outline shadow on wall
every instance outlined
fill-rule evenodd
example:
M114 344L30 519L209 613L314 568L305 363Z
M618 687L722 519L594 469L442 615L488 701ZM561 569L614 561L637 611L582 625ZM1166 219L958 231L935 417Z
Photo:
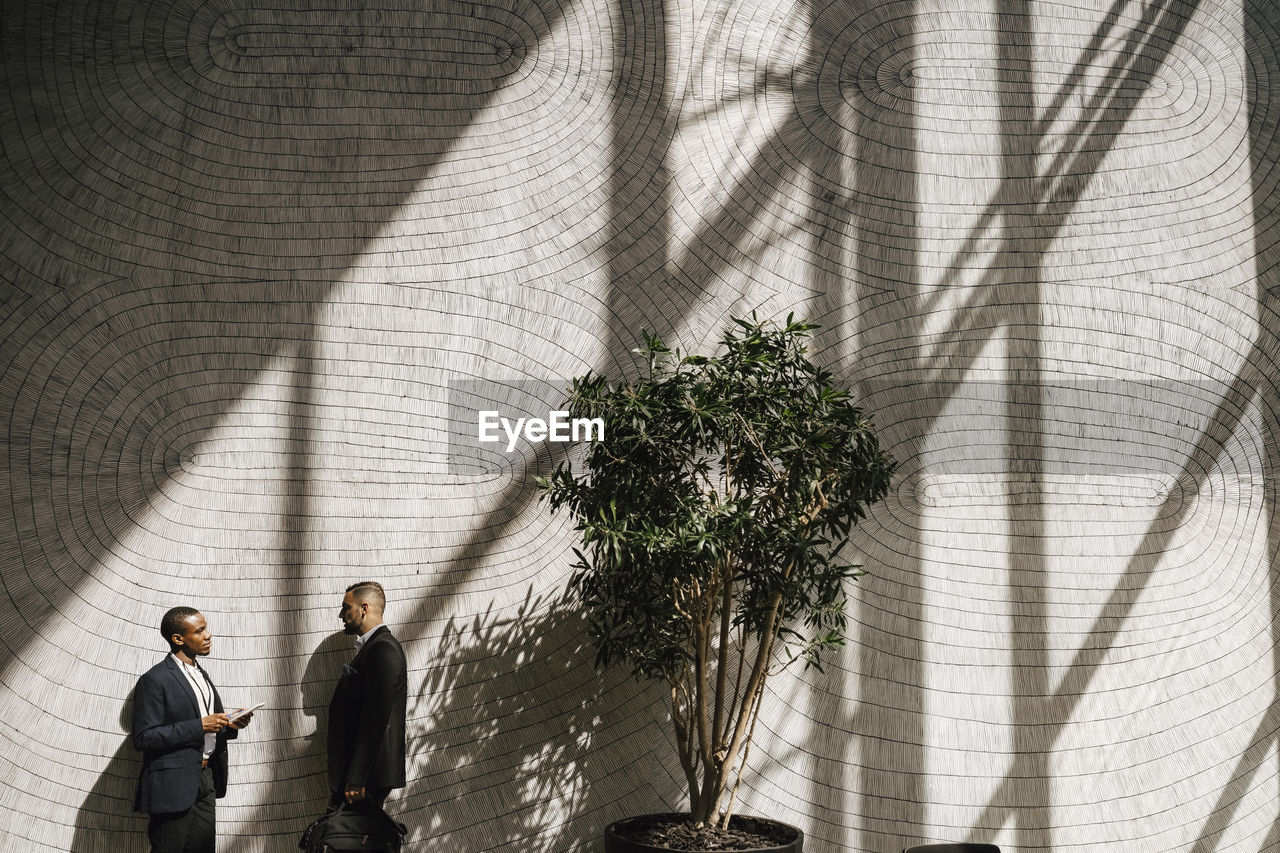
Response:
M121 743L87 794L76 815L75 828L70 853L143 853L147 850L146 815L133 812L133 802L141 765L141 756L132 745L130 734L132 724L133 690L124 702L119 721Z
M5 498L14 514L0 525L5 597L0 638L0 675L11 676L42 634L33 626L55 624L77 597L119 636L151 620L174 591L196 586L238 578L260 595L262 582L241 572L243 550L267 554L281 580L277 629L288 660L303 660L294 579L315 574L314 506L308 501L323 418L315 389L332 367L317 358L317 313L372 240L507 86L552 63L538 52L567 10L553 0L484 4L438 4L431 13L375 1L338 28L310 12L233 2L211 5L181 0L157 15L151 5L45 0L6 8L2 64L8 85L0 96L0 201L9 230L0 252L0 410ZM93 757L95 768L107 763L76 818L75 848L121 850L141 822L129 812L138 758L126 744ZM108 595L90 577L118 557L119 536L147 526L165 501L180 511L178 542L162 529L142 530L166 556L115 567L143 591L131 602ZM319 734L293 744L286 735L232 762L263 761L304 787L289 795L310 803ZM264 469L234 447L201 450L230 412L243 404L253 422L236 436L247 451L284 447ZM278 529L261 528L210 497L245 498L280 498ZM325 683L291 666L262 691L269 704L292 709L295 686ZM440 372L405 369L383 388L389 397L423 397ZM456 58L459 41L491 42L483 27L500 30L505 47L482 62ZM103 739L101 704L86 697L83 710L68 707L68 729L85 726ZM20 732L5 755L20 765L34 760L24 737L54 750L58 736ZM190 545L204 554L179 582L165 564L175 548ZM15 821L68 821L24 797L14 810ZM415 364L433 364L447 344L431 340L414 350ZM423 309L445 283L428 281L409 309ZM328 695L303 694L304 711L322 708ZM256 384L285 399L249 401ZM243 470L267 471L262 483L245 485ZM310 663L327 666L327 649Z
M129 86L105 92L56 57L43 56L48 78L16 67L23 50L8 55L17 120L4 130L5 152L28 150L22 139L46 125L68 128L67 138L96 121L110 135L92 147L101 160L83 161L59 150L38 152L64 182L95 201L69 213L29 167L13 159L1 166L26 175L1 194L16 224L14 241L0 248L11 269L0 274L16 308L0 321L0 380L14 526L0 533L27 572L7 578L8 608L35 623L55 618L112 554L118 532L146 527L156 504L167 500L207 522L192 537L214 532L189 583L221 582L246 548L271 556L279 602L275 632L286 641L282 675L261 689L269 704L288 710L300 682L304 715L321 717L333 679L324 674L338 653L322 644L299 673L301 624L297 580L309 576L318 549L311 491L324 416L316 390L332 366L321 361L316 341L318 318L335 285L387 219L435 168L561 19L564 7L535 0L501 12L519 49L483 80L466 68L430 66L432 37L447 56L458 26L452 14L401 55L370 59L359 28L346 28L354 53L315 58L291 45L273 57L269 37L219 72L234 73L247 111L274 119L239 122L233 150L215 130L238 118L233 104L206 103L186 48L207 8L181 3L144 36L165 36L152 53L136 53L128 32L140 22L95 14L96 2L33 4L12 21L11 39L39 60L41 39L93 54L96 69L157 78L175 102L150 103L156 112L128 110ZM649 69L615 99L617 145L642 151L640 169L615 168L611 189L629 201L612 203L611 266L619 279L652 239L662 246L668 229L630 218L633 203L662 171L672 117L648 97L656 71ZM282 792L243 825L257 842L289 850L300 824L323 799L323 730L311 735L260 740L255 754L232 755L233 786L237 765L264 762ZM145 847L145 818L129 814L139 759L124 742L103 771L76 820L76 849ZM265 491L281 508L277 529L247 529L243 518L205 500L215 494L238 498L236 481L201 465L264 470L234 447L205 446L235 408L246 407L255 425L238 436L246 451L279 446ZM623 13L628 21L644 21L644 44L638 51L620 34L614 57L642 65L663 54L660 17L634 2ZM161 564L143 560L121 568L160 602L176 587ZM88 598L104 619L145 622L158 601L119 602ZM98 95L65 115L41 113L42 86ZM649 325L622 302L645 293L645 280L612 291L609 304L627 328ZM515 484L490 522L502 526L528 504L527 484ZM12 660L24 659L32 632L18 619L0 638ZM332 83L332 67L369 72L370 91L347 91ZM431 588L416 610L428 614L447 611L448 593ZM471 545L462 574L474 574L491 544ZM526 830L537 806L528 787L517 793ZM593 691L601 685L587 664L565 663ZM69 20L100 20L94 32L67 32ZM330 102L313 112L290 103L311 96ZM245 402L259 384L278 399ZM537 742L537 749L557 751L558 731ZM426 392L408 380L394 391L414 397ZM383 23L371 9L369 35L376 42ZM474 540L494 544L500 537L486 525ZM205 474L221 480L215 489L192 488ZM486 642L497 627L476 625L475 641ZM508 804L498 799L485 812L505 815ZM279 125L287 123L293 140L279 143ZM69 579L54 566L75 566L81 573ZM254 22L273 11L244 10ZM89 244L76 243L80 233L100 235ZM562 792L544 787L548 801L558 801ZM580 714L563 707L552 720ZM208 134L192 146L186 133ZM114 168L126 180L103 179ZM536 725L519 736L545 734Z
M1253 216L1257 277L1254 291L1260 307L1257 334L1244 364L1222 404L1223 420L1233 429L1255 395L1261 417L1261 482L1267 485L1263 493L1269 579L1271 653L1273 697L1205 821L1191 853L1217 853L1233 823L1247 821L1240 808L1252 789L1260 786L1259 776L1275 773L1273 755L1280 740L1280 526L1275 473L1280 454L1280 390L1277 386L1275 366L1280 359L1280 211L1276 201L1280 196L1280 169L1275 168L1280 155L1274 111L1280 68L1274 46L1280 42L1280 11L1269 0L1249 0L1243 4L1248 107ZM1271 850L1280 846L1280 816L1274 817L1258 849Z
M250 795L257 802L249 816L236 824L245 835L239 837L240 844L252 842L266 849L285 851L295 849L297 840L309 822L323 813L328 804L327 757L328 705L344 664L354 656L352 637L339 630L326 637L310 654L296 689L300 695L300 709L303 716L313 721L310 734L290 737L269 747L274 758L265 783L271 787L272 796L266 798L257 793ZM231 783L235 784L236 755L232 753ZM286 704L279 710L287 711L290 705Z
M680 790L675 768L658 759L675 754L660 733L661 696L615 669L599 675L590 663L594 658L580 611L563 598L534 597L531 591L514 615L487 613L468 624L449 622L419 695L409 698L409 788L388 807L410 822L410 841L423 843L418 849L467 849L483 838L486 851L567 851L592 849L607 823L620 817L610 806L620 801L621 792L632 792L626 806L641 802L652 811L683 807L671 794Z
M250 828L253 841L266 842L274 834L272 849L292 850L306 823L297 820L297 813L319 816L327 804L326 754L327 706L343 664L351 657L352 638L339 631L325 638L311 654L299 686L302 714L316 721L312 734L290 740L287 754L274 764L271 785L276 794L271 804L259 806L244 825ZM119 721L121 743L78 810L70 853L144 853L147 849L147 815L133 812L133 802L142 760L131 741L133 691L125 700ZM236 798L236 784L243 784L243 776L237 777L237 766L262 745L251 738L263 729L247 728L244 742L230 742L229 798L219 801L221 836L225 836L227 803Z
M833 144L811 162L830 190L815 207L826 232L855 234L856 250L816 240L814 268L835 257L836 269L857 267L861 330L834 325L823 332L830 338L857 337L849 353L865 353L872 368L853 365L861 379L898 375L925 380L938 393L905 403L898 382L864 399L891 424L895 454L922 470L949 461L924 452L929 439L936 443L967 372L998 335L1010 336L1010 360L1022 373L1001 410L1018 442L1007 452L1015 478L1032 484L1034 491L1006 496L1013 541L1009 596L1016 606L1014 668L1016 760L971 830L971 839L988 840L1009 826L1023 848L1050 848L1055 843L1053 809L1059 800L1048 759L1127 623L1151 576L1145 559L1168 548L1178 527L1167 519L1187 513L1170 499L1145 535L1056 690L1048 681L1050 591L1043 580L1051 551L1040 480L1060 463L1063 449L1052 406L1063 390L1045 376L1043 316L1045 261L1117 145L1138 101L1130 96L1164 66L1201 5L1200 0L1156 0L1131 19L1124 3L1114 3L1081 53L1079 62L1043 112L1036 112L1032 79L1037 57L1025 37L1036 25L1026 3L996 2L1001 172L999 190L946 265L941 288L919 288L914 220L916 148L910 92L894 102L898 122L870 120L879 104L870 97L846 138L827 130ZM914 692L885 714L861 706L837 725L855 732L893 732L892 738L844 741L860 747L859 804L850 807L840 761L823 762L813 803L836 803L836 814L863 816L860 849L888 849L908 843L926 822L920 793L925 719L920 711L922 595L914 580L923 559L918 541L903 536L884 540L901 559L898 564L860 585L859 676L866 696L893 678L895 690ZM1266 432L1262 481L1273 482L1274 432L1275 295L1274 124L1268 117L1276 14L1271 4L1251 3L1247 7L1248 58L1257 66L1249 77L1259 270L1260 332L1240 371L1215 392L1222 402L1175 471L1198 487L1221 460L1255 393L1260 393ZM1212 850L1271 745L1280 715L1271 709L1213 812L1197 850ZM903 199L901 239L867 239L895 219L851 191L840 195L841 155L861 145L857 168L861 185L895 187L889 198ZM864 4L814 4L813 28L851 34ZM908 28L916 5L902 2L896 56L909 64L916 36ZM919 334L920 318L945 310L956 318L939 332ZM923 519L907 500L894 519L908 534L921 529ZM1276 566L1275 498L1267 496L1268 565ZM1077 99L1085 107L1066 133L1050 131ZM815 301L823 317L854 301L841 295ZM842 849L853 835L848 827L818 828ZM814 728L812 753L831 758L825 731ZM829 50L854 70L863 57L857 50ZM1107 61L1100 82L1086 84L1085 68ZM866 156L871 144L884 145L894 156ZM1042 174L1035 164L1047 151L1053 155ZM865 62L883 70L883 56L867 55ZM823 294L840 286L839 276L830 276ZM986 240L998 240L994 252L979 251ZM977 276L977 286L964 284L966 270ZM1280 837L1278 820L1266 844ZM881 649L897 653L887 666ZM843 35L856 45L876 42ZM1116 38L1131 47L1115 52Z
M316 359L317 313L392 214L416 191L548 36L566 10L556 2L519 2L491 12L513 47L488 65L453 60L460 30L485 24L469 3L429 14L397 7L368 8L339 33L299 12L240 4L248 25L230 36L218 29L237 17L233 4L178 3L138 42L146 6L113 15L93 0L64 4L45 1L6 19L5 71L12 86L5 98L0 193L14 237L1 248L0 292L8 309L0 318L0 430L6 431L7 485L16 516L0 533L27 572L5 572L10 610L25 617L0 630L0 642L18 661L36 626L59 612L85 579L60 576L52 566L98 567L110 557L117 533L145 523L157 493L201 466L201 444L270 370L288 398L265 401L267 414L286 412L288 424L244 435L249 442L286 444L287 463L270 474L294 518L254 539L243 520L220 529L196 582L224 579L238 546L280 551L282 561L305 567L311 555L306 501L317 428L326 425L314 406L315 384L332 369ZM95 70L158 79L168 95L139 112L126 83L104 92L71 57L86 55ZM55 136L74 141L79 131L93 139L94 160L43 147ZM395 396L420 396L441 378L435 371L394 384ZM225 102L193 83L204 72L249 101ZM41 182L69 184L94 202L73 208ZM387 45L384 36L400 15L423 34ZM177 585L139 565L139 579L161 594ZM238 60L221 65L199 51L242 49ZM69 515L83 534L71 542L54 520ZM128 623L132 614L91 598L89 604ZM304 29L316 36L319 53L297 49ZM49 95L46 90L85 93L82 104ZM188 508L217 520L217 508L188 503ZM41 159L49 168L38 169L22 157Z

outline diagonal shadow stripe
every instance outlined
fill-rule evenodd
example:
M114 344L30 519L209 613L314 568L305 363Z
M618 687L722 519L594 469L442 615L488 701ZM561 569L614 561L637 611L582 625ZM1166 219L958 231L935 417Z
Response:
M1271 193L1274 188L1272 173L1277 163L1276 130L1271 113L1275 103L1274 84L1275 62L1262 59L1274 46L1280 17L1274 4L1261 0L1246 0L1243 23L1247 54L1264 67L1245 65L1249 116L1250 163L1252 167L1254 235L1257 275L1256 296L1262 310L1256 342L1246 364L1259 396L1263 418L1262 467L1264 514L1268 526L1266 535L1272 643L1273 699L1233 769L1199 833L1190 853L1217 853L1225 830L1232 825L1244 796L1269 754L1280 745L1280 555L1280 531L1277 527L1276 473L1280 454L1280 395L1274 380L1280 320L1275 282L1280 274L1280 247L1267 237L1280 221ZM1280 817L1278 813L1259 850L1270 850L1280 846Z
M1171 494L1133 552L1133 556L1087 634L1091 641L1075 653L1054 693L1042 699L1041 730L1049 733L1042 741L1046 752L1061 737L1070 718L1089 688L1125 623L1155 572L1146 555L1163 553L1181 525L1192 513L1194 502L1182 502L1180 495ZM1183 466L1182 473L1197 488L1204 484L1245 416L1259 388L1267 387L1270 383L1251 358L1233 382ZM1023 784L1037 755L1018 755L970 833L970 841L989 842L1007 819L1017 811L1020 800L1019 785ZM1256 753L1257 743L1249 750ZM1268 727L1265 720L1259 730Z
M235 373L226 402L229 409L276 357L295 355L294 394L288 403L287 468L292 485L283 507L278 557L287 570L279 580L282 590L308 573L312 511L307 490L312 471L307 459L313 444L315 324L318 311L332 293L334 280L355 264L389 211L396 211L421 182L429 179L481 111L492 103L494 94L520 75L518 67L489 80L448 82L446 67L437 64L438 77L420 79L444 83L438 90L371 94L356 88L333 88L337 101L288 125L293 145L309 149L311 169L295 169L275 183L261 176L279 163L265 142L256 173L240 161L238 177L253 182L264 200L279 199L285 221L263 225L267 239L250 239L223 249L231 254L215 254L228 268L260 274L264 297L237 305L215 298L158 300L147 308L152 340L142 349L127 353L122 366L145 378L144 357L188 356L180 341L201 336L219 341L202 354L213 360L202 369L221 376ZM80 300L91 314L96 295L133 295L162 282L197 280L191 290L215 289L224 284L249 287L243 279L200 276L208 269L199 247L178 232L148 234L133 251L114 251L107 234L90 234L102 245L72 247L64 257L54 257L64 242L82 239L92 229L74 218L93 214L84 198L64 193L68 185L88 186L88 178L118 167L111 159L118 155L136 159L149 153L147 149L110 151L104 146L80 159L67 158L67 178L40 197L41 169L5 186L2 215L11 228L1 249L8 263L2 287L6 325L18 324L19 335L5 335L0 345L6 403L21 398L35 408L6 412L4 443L6 494L13 498L0 542L4 563L0 576L10 601L19 603L6 622L0 682L12 684L16 669L30 667L26 656L50 618L82 595L82 587L97 580L87 577L65 579L65 568L44 566L50 555L26 551L20 536L48 522L39 484L15 482L22 473L36 478L51 457L56 465L60 438L53 437L50 457L34 459L22 446L32 434L42 441L49 414L38 409L43 396L59 390L60 376L43 389L22 386L32 378L11 373L33 356L58 357L43 346L66 347L62 355L73 354L80 342L59 335L57 312ZM70 24L102 27L92 35L98 48L89 64L98 81L121 87L129 97L144 93L145 80L107 79L111 61L128 61L129 55L114 55L105 49L112 37L110 25L127 26L126 15L86 13L77 15L65 3L4 4L4 67L11 86L1 100L6 154L19 160L24 149L18 137L28 131L61 133L73 138L77 121L89 114L70 98L87 93L66 89L50 97L40 88L71 55L41 55L40 44L73 43L64 30ZM368 127L378 127L389 115L368 107L370 99L390 106L392 116L409 119L415 128L424 114L434 119L433 135L412 152L412 167L366 191L356 183L362 165L379 162L387 143L359 130L335 141L325 118L341 110L362 116ZM109 475L104 465L100 496L94 499L95 509L105 514L104 529L126 530L160 487L156 481L132 482L123 468ZM560 3L518 2L504 4L506 13L543 24L527 47L532 50L571 7ZM305 650L295 627L301 614L293 610L278 614L283 659L301 660ZM234 332L221 337L208 326L212 312L220 324L266 327L263 339L277 339L249 352ZM38 202L55 211L64 232L43 244L39 227L30 225L39 215L21 216ZM102 420L116 402L103 396L100 386L91 397L75 401L80 418ZM94 561L101 564L118 541L81 541ZM91 792L84 812L127 813L117 802L98 802ZM305 240L327 229L321 262L312 257ZM244 200L232 191L221 197L216 192L202 201L231 207ZM106 493L130 495L129 505L111 509L104 500ZM216 428L216 417L183 438L195 442ZM193 105L184 117L186 130L197 128L202 117ZM229 221L209 222L209 233L234 234ZM345 185L358 187L335 204L328 192ZM290 89L290 83L274 77L264 89L278 92ZM173 56L164 57L183 81L192 79ZM419 61L430 53L431 43L418 43L419 52L406 61ZM152 135L158 150L170 128L161 126ZM168 9L169 21L179 20L184 10L180 6ZM292 226L315 225L310 234L291 233ZM129 759L118 755L108 772L124 776L115 763ZM23 325L21 320L44 317L48 322ZM146 117L155 103L141 103ZM162 338L177 329L188 335ZM301 247L294 256L288 251L296 241ZM180 258L171 269L165 261ZM156 241L172 241L157 249ZM39 822L48 816L32 815Z

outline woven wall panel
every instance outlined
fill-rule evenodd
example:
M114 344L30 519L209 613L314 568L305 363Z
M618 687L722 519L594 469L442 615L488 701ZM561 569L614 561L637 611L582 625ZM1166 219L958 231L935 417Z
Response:
M1276 556L1276 131L1277 13L1261 0L714 2L244 3L4 2L0 122L0 487L0 849L115 853L145 850L145 819L129 812L140 759L126 739L134 680L162 654L159 615L179 602L200 607L217 637L208 667L229 703L268 703L233 749L231 793L219 805L220 851L287 851L324 802L324 709L350 646L336 631L342 589L359 578L383 581L411 669L409 785L391 800L417 850L590 851L614 818L683 805L660 693L593 669L580 615L564 598L573 531L538 502L530 480L567 452L553 445L478 443L476 411L548 412L567 378L591 368L626 375L642 327L690 351L712 346L732 314L796 312L822 322L816 354L860 395L902 464L894 489L854 537L869 574L856 588L850 644L820 672L786 672L768 700L740 797L745 808L802 825L811 851L889 853L921 840L991 840L1011 850L1265 851L1280 848Z

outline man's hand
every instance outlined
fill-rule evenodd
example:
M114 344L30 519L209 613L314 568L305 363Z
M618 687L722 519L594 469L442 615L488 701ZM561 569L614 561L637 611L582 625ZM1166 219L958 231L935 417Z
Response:
M229 720L229 724L231 728L238 730L246 728L251 720L254 713L250 712L233 720Z
M345 792L345 800L349 803L354 803L365 799L366 795L366 790L364 786L356 788L348 788Z
M202 730L207 733L213 733L220 732L230 725L229 719L227 713L214 713L202 718Z

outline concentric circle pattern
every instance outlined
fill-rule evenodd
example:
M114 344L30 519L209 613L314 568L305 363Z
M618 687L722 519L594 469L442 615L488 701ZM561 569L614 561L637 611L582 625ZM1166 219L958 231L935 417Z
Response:
M822 324L814 350L870 411L901 464L891 493L855 531L850 552L869 572L853 590L847 646L820 671L786 670L767 700L738 799L742 808L803 826L813 853L890 853L926 840L992 841L1009 850L1253 853L1280 849L1278 406L1277 22L1271 0L741 0L480 0L469 2L5 0L0 8L0 508L0 850L143 852L146 819L130 811L140 760L128 737L135 679L164 653L157 621L175 603L199 606L217 638L207 665L228 704L267 703L232 748L232 787L219 806L220 851L284 853L324 804L327 699L351 648L337 630L341 591L355 579L380 579L410 661L409 784L389 801L416 851L587 851L615 818L684 805L661 692L594 668L580 613L565 596L574 530L539 500L533 480L575 449L483 429L483 416L549 417L571 377L592 369L629 376L642 328L689 352L711 348L733 315L806 316Z

